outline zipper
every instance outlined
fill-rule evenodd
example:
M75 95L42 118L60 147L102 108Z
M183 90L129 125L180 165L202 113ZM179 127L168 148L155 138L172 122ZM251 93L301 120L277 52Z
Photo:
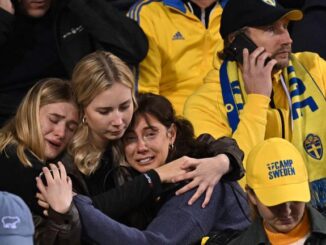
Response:
M282 136L283 139L285 139L285 123L283 115L280 109L277 109L278 112L280 116L281 122Z

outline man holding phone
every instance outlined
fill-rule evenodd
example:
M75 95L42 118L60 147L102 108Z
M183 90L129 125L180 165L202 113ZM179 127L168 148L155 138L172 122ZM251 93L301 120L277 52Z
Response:
M147 38L139 26L132 20L126 17L106 1L101 0L0 0L0 127L14 114L17 106L24 95L35 82L46 77L58 77L68 79L75 64L84 56L99 49L111 52L130 65L136 66L146 55L148 49Z
M222 14L220 33L224 40L224 51L218 54L222 61L215 59L215 69L208 74L203 85L190 97L186 103L184 114L194 125L196 134L209 133L217 138L223 136L231 136L236 139L240 147L245 153L245 166L247 153L256 145L266 139L273 137L280 137L291 141L303 155L307 166L312 190L312 204L322 211L326 211L326 159L323 147L326 143L326 128L323 121L326 113L326 62L315 53L291 53L292 40L289 35L287 28L289 22L302 19L302 11L286 9L273 0L247 0L245 5L242 0L229 0ZM252 43L258 47L253 48Z

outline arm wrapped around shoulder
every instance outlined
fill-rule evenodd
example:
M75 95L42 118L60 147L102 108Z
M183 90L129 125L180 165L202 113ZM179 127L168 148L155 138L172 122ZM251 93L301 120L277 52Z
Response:
M222 177L222 181L235 181L241 179L244 175L245 171L242 162L244 157L244 153L239 147L236 141L229 137L222 137L218 139L213 138L210 134L201 134L197 139L197 141L206 145L206 150L210 156L215 156L219 154L225 154L228 156L230 163L230 168L229 172Z

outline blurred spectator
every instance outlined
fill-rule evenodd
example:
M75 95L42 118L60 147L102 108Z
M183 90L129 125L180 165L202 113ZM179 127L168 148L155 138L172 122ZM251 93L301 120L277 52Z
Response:
M13 194L6 192L0 191L0 217L1 221L0 226L0 244L7 245L33 245L34 226L31 212L27 206L21 198Z
M85 55L99 49L109 50L130 65L137 65L145 56L147 52L147 38L137 24L112 7L106 1L98 0L87 1L83 0L23 0L19 1L9 0L0 0L0 126L15 113L16 108L24 95L35 82L46 77L53 77L68 78L75 64Z
M280 138L272 138L257 145L250 153L248 157L246 174L247 184L246 188L248 196L248 200L252 210L253 223L241 236L230 243L233 245L254 245L283 244L298 245L309 244L313 245L326 244L326 218L308 204L310 196L308 176L304 161L299 151L289 142Z
M322 57L326 60L326 48L325 44L326 34L325 30L326 22L326 1L316 0L306 0L303 7L304 17L302 21L295 23L291 26L291 35L294 41L293 46L293 51L297 52L300 51L310 51L318 53Z
M140 92L150 92L162 95L168 98L172 103L177 113L181 115L183 111L184 102L189 95L203 83L203 79L208 72L213 66L213 58L217 50L221 50L223 43L219 33L220 21L223 6L225 1L207 0L178 0L172 1L168 0L156 1L143 0L134 5L127 15L137 21L147 35L149 42L149 49L147 57L143 60L139 67L138 82L137 87Z

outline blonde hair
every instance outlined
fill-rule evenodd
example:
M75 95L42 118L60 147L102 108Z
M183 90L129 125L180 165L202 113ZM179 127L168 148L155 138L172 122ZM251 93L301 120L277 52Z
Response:
M44 105L61 102L67 102L72 103L78 107L72 90L70 82L55 78L49 78L37 82L28 92L19 106L15 115L0 131L0 152L5 151L6 147L10 145L16 146L16 153L19 159L24 166L32 166L26 154L26 150L29 151L42 162L46 162L46 158L44 154L44 141L41 129L39 114L40 108Z
M136 101L134 95L134 75L127 65L117 57L109 52L102 51L98 51L88 55L78 62L73 71L72 78L72 83L77 99L79 105L82 111L89 105L94 98L102 92L108 89L115 83L120 83L130 88L132 92L132 98L134 106L136 107ZM91 141L90 134L90 130L87 124L83 123L78 127L77 131L72 140L69 149L69 153L74 157L74 162L83 174L88 175L95 171L99 165L100 159L105 149L102 149ZM114 147L115 156L119 156L120 154L118 147Z

